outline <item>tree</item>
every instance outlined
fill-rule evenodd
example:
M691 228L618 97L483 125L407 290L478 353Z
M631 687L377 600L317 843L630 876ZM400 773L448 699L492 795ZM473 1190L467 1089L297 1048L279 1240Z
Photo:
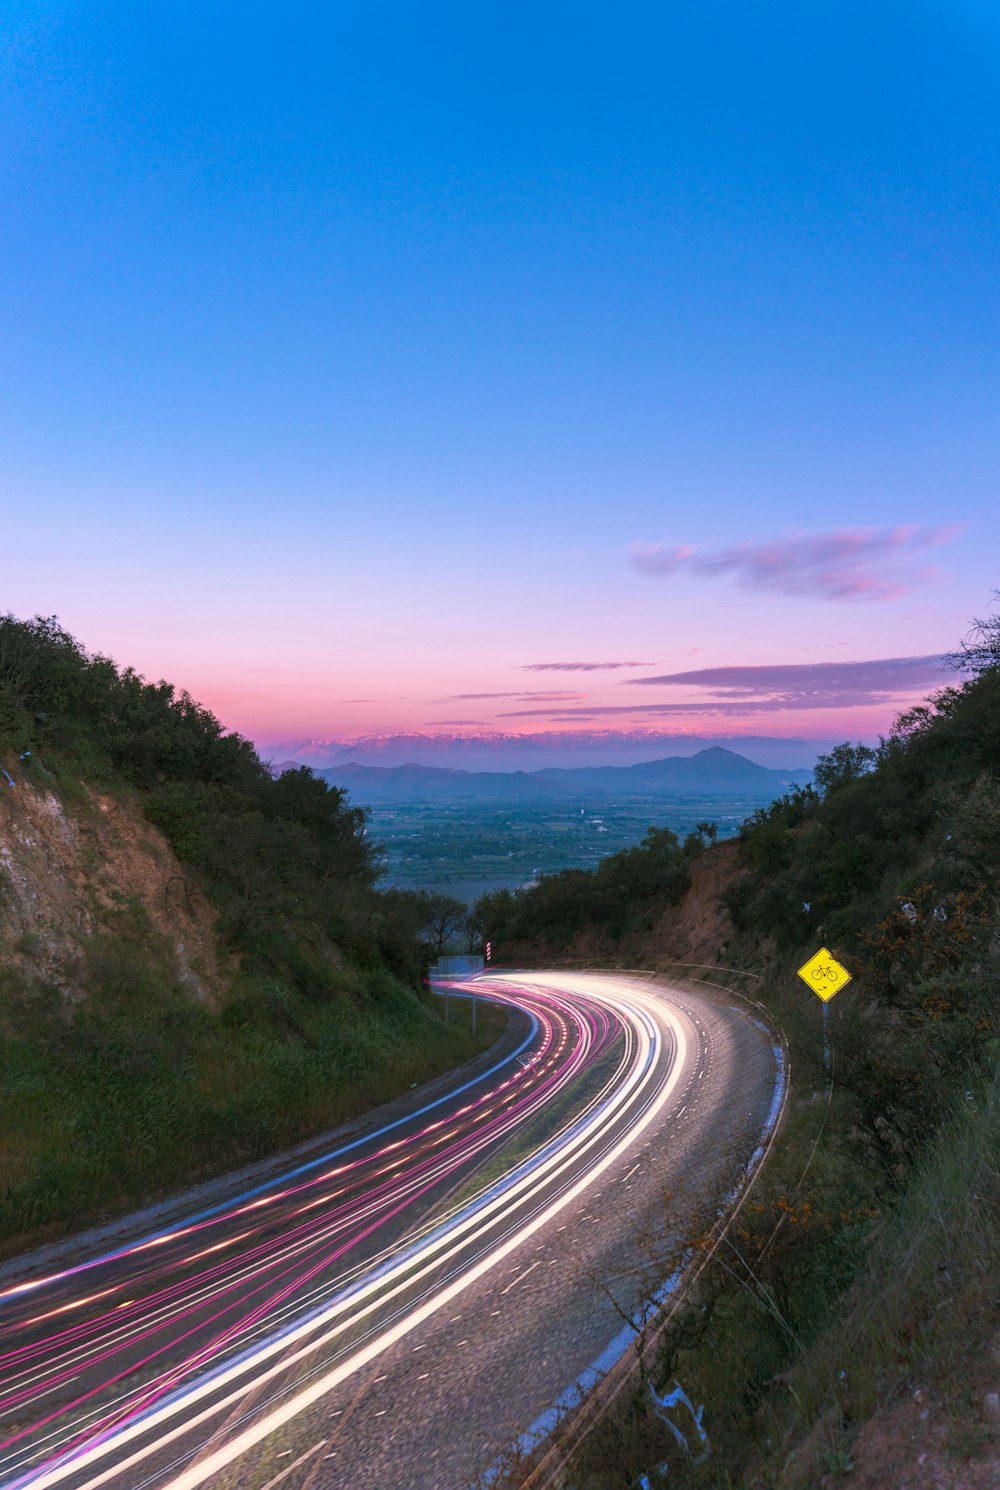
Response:
M468 906L454 897L425 891L420 893L421 913L421 932L431 943L439 956L443 953L452 936L464 928L468 914Z
M978 676L989 670L1000 667L1000 612L986 618L974 618L972 627L957 651L946 655L944 659L946 665L957 671L970 672ZM992 592L995 600L1000 600L1000 590Z
M717 842L718 828L715 823L707 821L703 821L696 824L696 833L713 845Z
M476 899L468 913L466 923L470 952L485 955L485 946L487 939L492 942L495 957L497 947L517 936L517 921L525 900L525 891L501 888L485 892Z
M858 780L873 770L878 760L878 754L875 749L862 744L852 745L847 741L834 747L830 754L819 756L814 771L814 786L825 796Z

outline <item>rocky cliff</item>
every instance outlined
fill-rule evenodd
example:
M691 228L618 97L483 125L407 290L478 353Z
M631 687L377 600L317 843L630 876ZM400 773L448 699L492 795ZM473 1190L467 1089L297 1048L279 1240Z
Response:
M142 911L159 951L172 954L177 978L195 1000L215 1006L221 982L232 969L232 958L220 950L214 931L215 913L178 861L161 833L147 821L135 796L109 796L73 782L72 791L57 794L55 780L39 766L23 770L15 759L3 762L13 785L0 776L0 964L30 981L38 979L59 989L68 1002L81 997L84 985L84 948L96 931L114 929L126 911Z

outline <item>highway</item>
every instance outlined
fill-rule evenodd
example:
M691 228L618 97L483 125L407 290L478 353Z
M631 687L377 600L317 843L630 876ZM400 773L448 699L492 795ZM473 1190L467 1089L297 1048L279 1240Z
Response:
M516 973L478 980L478 993L523 1012L525 1038L490 1069L381 1126L224 1202L0 1290L0 1486L78 1490L192 1490L198 1486L295 1490L371 1485L403 1490L466 1490L602 1353L622 1328L620 1306L654 1283L658 1244L686 1222L695 1199L731 1192L777 1111L780 1053L762 1022L730 996L612 974Z

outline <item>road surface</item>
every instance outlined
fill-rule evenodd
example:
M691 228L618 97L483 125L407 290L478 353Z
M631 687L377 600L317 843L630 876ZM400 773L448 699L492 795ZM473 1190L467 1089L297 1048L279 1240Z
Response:
M601 1356L662 1261L662 1242L688 1223L690 1207L732 1189L777 1111L780 1055L764 1026L734 1000L621 975L524 972L480 979L478 992L524 1011L530 1023L523 1043L492 1069L412 1112L222 1204L0 1292L0 1486L39 1490L193 1490L199 1486L295 1490L384 1486L388 1490L465 1490Z

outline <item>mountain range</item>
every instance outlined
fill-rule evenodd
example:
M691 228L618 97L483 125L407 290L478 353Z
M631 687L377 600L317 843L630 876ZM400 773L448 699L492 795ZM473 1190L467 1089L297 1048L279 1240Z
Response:
M712 746L691 756L674 756L627 766L553 767L538 771L489 772L423 765L411 762L396 767L372 766L350 761L315 773L331 784L347 790L355 803L465 800L476 799L512 802L589 800L616 797L681 798L757 797L769 801L792 786L806 784L813 774L807 769L784 770L767 768L722 747Z
M418 731L363 735L351 738L299 738L258 746L262 758L271 762L305 764L319 771L346 764L389 767L407 765L450 767L479 772L543 771L552 767L629 766L668 756L691 756L707 748L720 747L739 754L751 761L770 768L811 767L819 754L827 752L837 741L737 734L712 736L647 730L559 731L529 733L482 731L471 733L424 733Z

